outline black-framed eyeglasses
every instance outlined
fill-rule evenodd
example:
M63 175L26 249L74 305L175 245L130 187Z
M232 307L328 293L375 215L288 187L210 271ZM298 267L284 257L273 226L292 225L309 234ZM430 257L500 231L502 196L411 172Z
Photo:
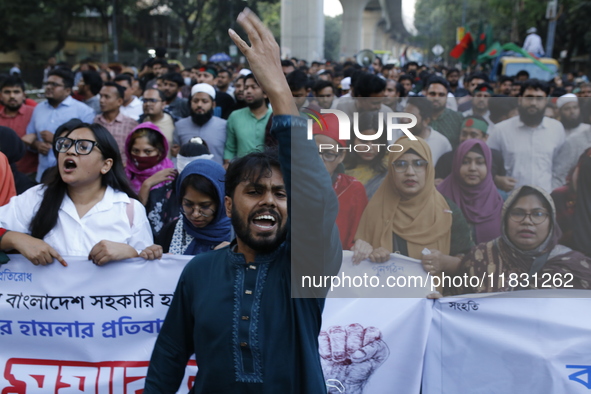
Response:
M95 146L100 149L97 145L97 142L95 141L83 139L76 140L66 137L59 137L55 142L55 149L60 153L66 153L74 144L76 153L80 155L86 155L90 154Z
M182 202L182 207L183 213L187 216L188 216L192 215L195 210L196 209L197 209L198 215L203 217L206 218L210 217L214 214L215 210L213 208L209 207L204 208L199 206L199 205L191 203L188 203L185 201Z
M545 211L541 210L535 210L528 213L521 209L514 209L509 212L509 218L513 221L519 223L523 222L528 215L532 223L538 225L544 222L549 217L549 213Z
M62 87L66 86L64 84L60 84L53 82L47 82L43 83L44 86L48 86L53 88L58 87Z
M406 172L410 164L415 172L424 172L428 164L428 161L421 159L414 160L397 160L392 163L395 172L402 173Z
M323 161L328 162L334 162L337 158L339 155L339 154L332 152L319 152L320 155Z
M160 102L163 100L151 98L144 98L141 100L145 103L155 103Z

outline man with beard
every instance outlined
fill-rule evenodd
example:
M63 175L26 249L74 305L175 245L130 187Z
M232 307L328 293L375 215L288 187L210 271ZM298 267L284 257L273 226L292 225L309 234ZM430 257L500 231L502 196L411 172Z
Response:
M480 83L475 89L473 93L472 105L471 109L464 112L463 115L465 117L475 115L483 117L490 126L494 123L490 120L489 101L490 98L493 94L493 88L487 83Z
M321 366L318 345L326 287L313 294L302 287L300 274L309 270L315 274L334 275L338 272L342 256L338 232L335 224L338 208L337 199L313 141L306 140L306 121L299 117L281 68L278 45L269 30L247 9L237 18L249 35L251 48L230 29L234 42L244 53L258 80L269 95L275 114L272 132L279 142L279 155L259 151L232 161L225 178L225 195L223 208L231 220L237 237L229 246L198 255L186 266L180 278L171 304L155 345L146 379L144 394L175 393L183 379L188 358L194 353L199 367L191 393L281 393L285 394L326 393L326 385ZM293 211L306 212L306 215L287 217Z
M143 113L139 118L138 123L150 122L157 126L165 137L172 152L173 140L173 133L175 129L175 121L178 120L164 108L165 97L162 91L153 88L145 89L143 96ZM169 158L173 155L169 151ZM175 152L173 156L177 156Z
M3 106L0 110L0 126L5 126L15 131L19 138L26 136L26 128L29 123L35 108L25 104L25 88L24 83L20 77L12 76L8 76L0 85L0 95ZM37 172L38 158L36 154L28 149L23 158L16 163L17 170L25 175Z
M513 78L505 75L503 75L499 77L498 84L498 93L506 96L510 96L511 94L513 82Z
M448 92L449 91L447 81L440 77L435 76L430 78L426 83L427 98L431 101L433 108L433 114L431 117L431 127L445 136L449 141L454 149L459 143L460 128L464 118L460 113L447 108Z
M48 73L47 83L45 81L45 96L47 100L40 103L36 106L26 130L27 134L22 140L38 153L39 163L35 181L40 182L45 170L57 164L52 147L54 133L59 126L73 118L77 118L86 123L92 123L95 114L94 110L85 104L71 97L74 80L74 76L71 71L63 68L57 68Z
M83 71L77 85L78 87L78 94L83 98L83 102L94 110L96 114L101 113L100 106L100 98L99 93L102 87L103 83L102 79L99 73L92 70Z
M221 92L226 93L231 96L233 96L234 88L231 87L230 84L232 80L232 74L228 69L223 69L218 72L216 87L217 91Z
M449 89L452 94L456 97L462 97L466 96L470 94L468 90L463 88L459 86L460 70L456 68L452 68L448 70L446 75L446 79L449 85Z
M162 78L162 86L161 91L163 92L165 99L165 109L169 111L174 117L181 119L190 116L190 112L188 103L186 99L179 96L180 90L184 85L184 80L180 73L174 72L166 73Z
M216 107L218 112L214 115L227 119L235 108L235 101L229 94L216 89L216 83L218 75L214 65L208 65L208 66L197 69L197 83L206 83L212 86L216 91L215 99Z
M245 81L244 97L247 107L233 112L228 119L227 126L227 136L224 153L224 163L227 165L230 161L236 157L241 157L257 150L264 146L265 140L265 128L272 113L271 109L267 106L267 96L263 91L252 73L245 77Z
M591 125L582 122L581 111L577 97L573 94L566 94L557 99L557 105L560 115L560 120L564 127L567 136L564 144L559 151L557 159L554 165L552 183L553 188L557 188L563 186L566 182L566 178L577 163L580 156L587 148L591 147Z
M558 159L558 153L565 140L564 126L558 121L544 116L549 89L547 84L536 79L525 81L522 87L521 96L518 100L518 106L519 116L505 120L491 127L490 136L487 141L490 148L500 150L504 159L507 175L517 180L516 188L525 185L533 185L542 188L548 192L552 191L552 181L553 165Z
M193 85L191 92L190 103L190 116L180 120L175 123L175 129L173 136L172 152L175 157L178 153L181 146L188 142L194 137L199 137L206 142L210 151L214 156L214 161L223 164L224 150L226 139L226 135L227 121L213 115L215 106L216 91L211 85L204 83Z

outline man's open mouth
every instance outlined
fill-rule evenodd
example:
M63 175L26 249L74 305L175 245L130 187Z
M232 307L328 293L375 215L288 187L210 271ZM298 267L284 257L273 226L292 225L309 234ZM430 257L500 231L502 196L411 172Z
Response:
M256 226L264 230L269 230L275 227L275 226L277 222L277 218L274 216L270 214L260 214L262 215L258 215L253 218L252 223Z

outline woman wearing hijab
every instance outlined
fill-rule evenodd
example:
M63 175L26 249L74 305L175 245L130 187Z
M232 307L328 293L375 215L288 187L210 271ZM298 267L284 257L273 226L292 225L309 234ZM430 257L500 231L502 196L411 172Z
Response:
M591 259L558 243L562 232L556 222L554 201L543 189L532 186L522 186L511 194L503 206L501 236L489 242L480 244L464 257L457 276L467 275L474 276L492 275L494 280L484 280L482 287L467 287L456 289L449 289L447 293L465 294L520 290L536 288L536 281L529 276L537 273L537 286L541 288L545 277L549 277L552 286L556 286L553 280L560 277L562 283L580 289L589 289L591 284ZM510 282L511 274L517 274L518 281Z
M423 139L411 140L407 137L402 137L395 142L403 147L402 151L390 153L388 171L384 181L370 201L361 219L356 235L353 261L358 262L368 257L375 262L388 261L390 253L397 252L410 257L421 260L425 269L435 275L442 272L453 273L459 265L461 255L469 252L473 244L470 234L470 230L460 210L451 200L447 199L435 189L434 180L435 169L431 159L431 150ZM430 250L429 254L422 253L425 248Z
M493 180L491 172L492 164L492 154L490 149L483 140L475 139L470 139L463 142L456 150L453 158L451 174L443 180L437 189L442 195L452 200L461 210L468 223L473 226L472 234L476 244L489 241L501 235L501 215L503 200L498 192Z
M0 151L7 157L14 180L14 184L16 189L16 193L20 194L32 187L37 184L17 169L17 162L26 154L26 148L22 140L18 136L15 131L8 127L0 126Z
M174 218L167 216L167 211L163 209L166 205L174 188L171 183L177 175L173 162L167 157L168 147L168 142L157 126L149 122L144 122L135 127L128 136L125 145L125 153L127 157L126 173L134 191L138 193L139 200L146 208L151 228L154 233L159 232L166 223Z
M225 188L224 183L225 171L221 165L211 160L195 160L186 165L178 178L176 192L181 210L181 217L165 226L161 232L156 236L156 243L162 246L165 253L181 255L194 255L222 247L228 244L231 239L231 223L225 212L224 205Z

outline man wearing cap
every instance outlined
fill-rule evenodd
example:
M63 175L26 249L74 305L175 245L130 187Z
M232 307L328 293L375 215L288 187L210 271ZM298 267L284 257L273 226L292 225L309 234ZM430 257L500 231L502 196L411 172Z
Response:
M579 157L587 148L591 147L591 125L582 122L580 106L576 95L569 93L558 98L557 103L559 118L565 129L566 139L564 144L559 151L556 163L554 164L552 186L556 188L563 186L566 182L566 177L577 163Z
M462 113L466 117L473 115L477 115L483 117L490 126L494 123L490 119L490 112L488 108L490 98L494 92L492 86L487 83L481 83L473 90L472 108Z
M542 45L542 40L540 36L536 34L538 30L534 27L532 27L527 30L528 35L524 42L523 49L528 52L538 57L544 56L545 52Z
M184 86L184 80L180 73L174 72L163 74L162 81L162 85L161 90L165 97L165 107L175 118L185 118L191 115L190 110L186 99L179 96L181 87Z
M483 117L476 115L470 115L463 121L459 139L460 144L469 139L479 139L485 142L488 138L488 133L489 125ZM491 172L494 181L498 189L508 192L513 189L516 183L516 179L506 176L506 171L504 167L504 161L501 152L495 149L491 149L492 155L492 165ZM453 157L455 153L455 149L442 155L437 162L435 169L435 181L437 185L444 179L451 174L452 170Z
M213 160L223 165L224 150L226 139L226 120L213 115L215 105L216 91L212 86L206 83L200 83L192 86L190 101L190 116L180 120L175 123L175 130L173 134L172 154L176 156L182 145L188 142L194 137L199 137L207 143L210 151L214 156Z
M213 66L206 66L198 69L197 74L197 83L205 83L211 85L216 91L215 100L216 106L220 112L214 115L219 116L224 119L228 119L235 107L235 102L233 98L228 94L220 91L216 89L217 71Z

